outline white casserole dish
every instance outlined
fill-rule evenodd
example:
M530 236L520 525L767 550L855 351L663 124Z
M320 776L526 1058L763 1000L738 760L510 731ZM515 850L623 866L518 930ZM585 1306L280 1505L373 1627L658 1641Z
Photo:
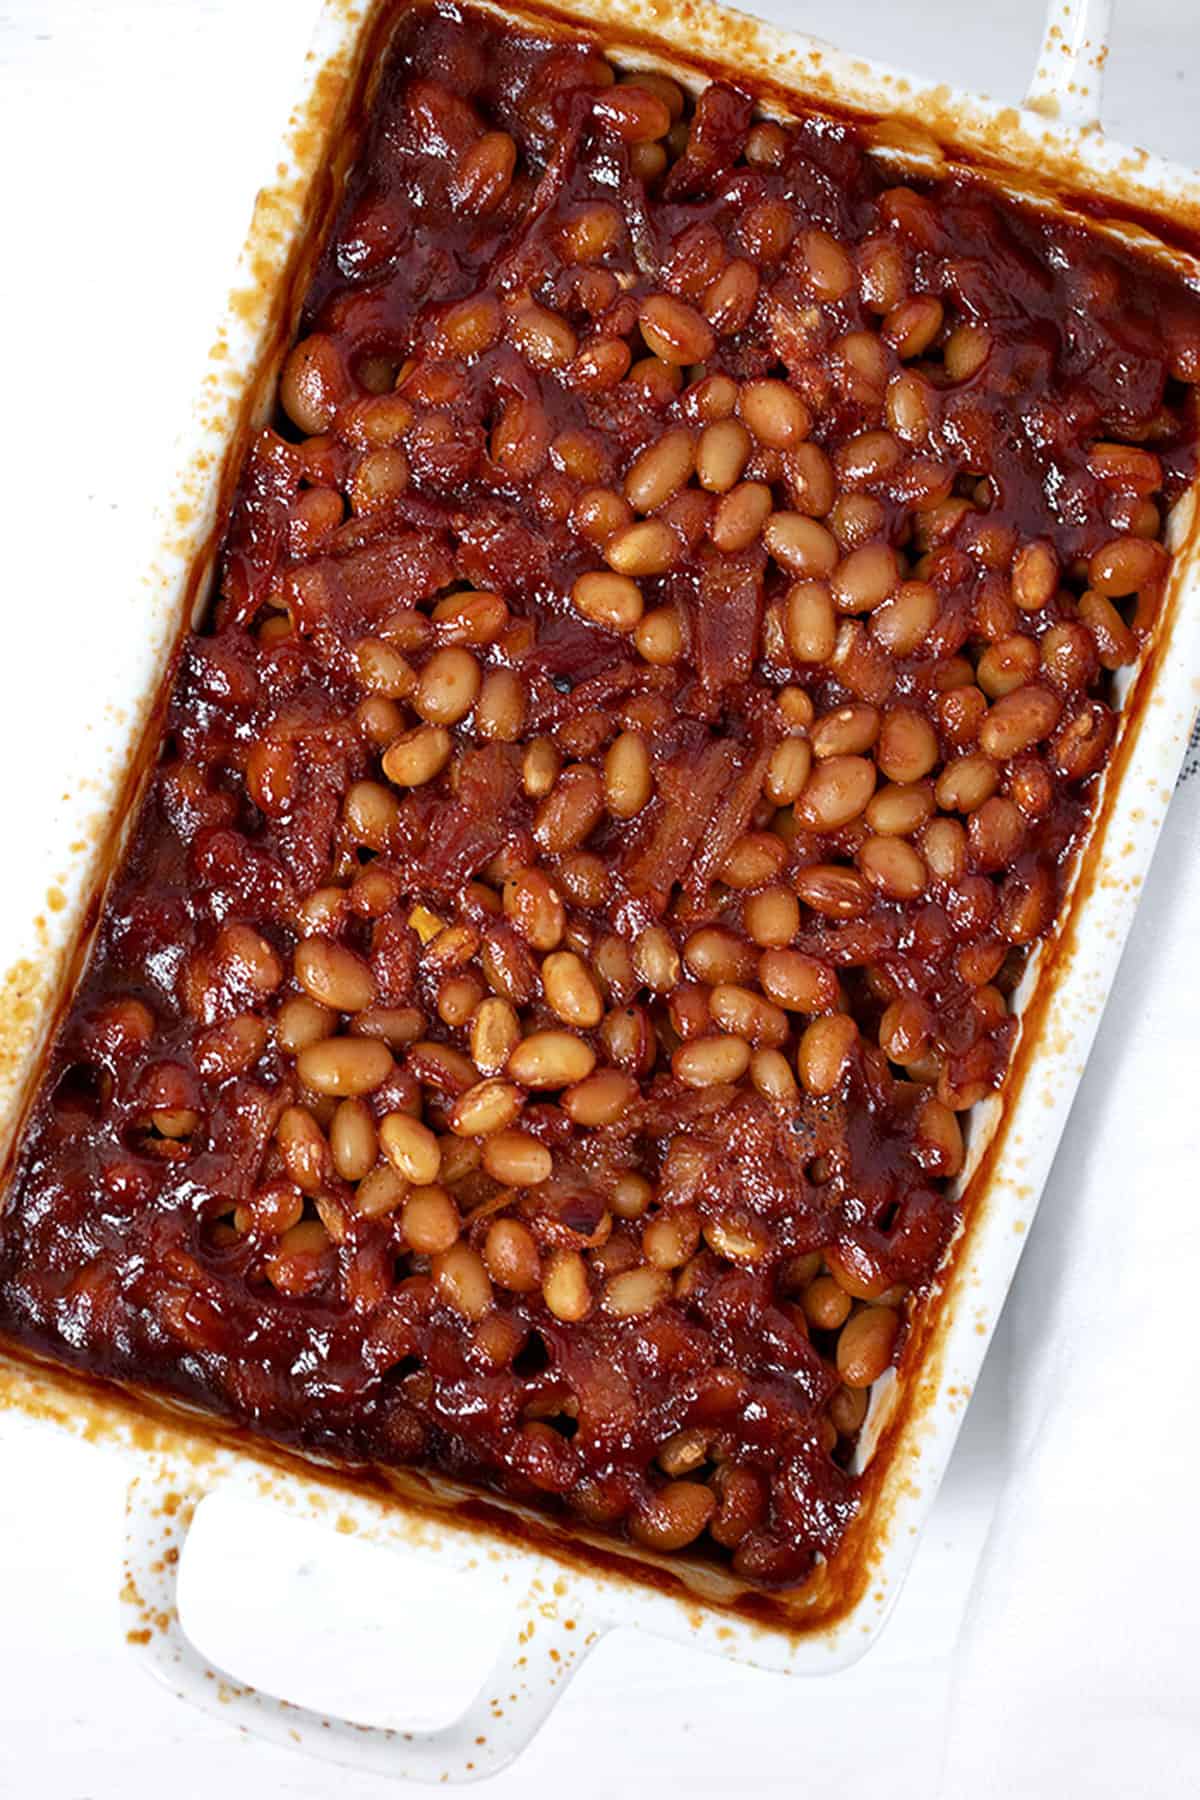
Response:
M1047 978L1026 1021L1004 1108L973 1122L970 1222L894 1378L875 1399L864 1459L871 1468L862 1515L831 1565L789 1605L729 1611L729 1583L697 1564L654 1585L561 1544L512 1536L495 1507L485 1524L450 1491L409 1478L398 1495L224 1435L210 1420L153 1412L50 1368L0 1357L4 1400L71 1428L113 1436L154 1461L131 1488L129 1558L124 1596L131 1640L151 1667L189 1697L226 1718L328 1757L431 1780L463 1780L499 1769L526 1742L590 1646L608 1626L631 1623L743 1660L798 1673L828 1673L863 1653L894 1600L950 1450L1052 1158L1148 864L1193 711L1199 557L1190 495L1171 520L1179 555L1153 650L1126 683L1133 696L1061 933L1040 959ZM303 273L296 254L339 173L327 161L354 76L372 42L374 13L332 0L323 16L277 184L262 197L183 461L185 471L147 595L89 671L88 689L110 697L102 744L90 746L91 781L69 791L52 826L30 835L1 900L0 927L11 952L0 1041L0 1114L11 1139L37 1076L42 1047L78 964L78 942L145 761L139 750L180 631L203 598L213 530L247 424L264 406ZM230 1486L380 1542L413 1542L457 1570L491 1561L514 1598L514 1625L491 1678L462 1718L444 1731L412 1734L365 1730L258 1695L209 1670L182 1633L174 1607L179 1549L200 1496ZM1087 72L1103 49L1095 6L1056 7L1036 82L1039 113L1018 113L920 84L720 9L683 6L661 18L652 0L570 0L569 17L598 26L631 64L671 66L670 51L733 68L804 98L944 129L969 154L1009 165L1023 189L1034 176L1190 225L1200 218L1200 183L1176 169L1111 145L1092 127L1096 79ZM893 152L929 158L929 141L884 129Z

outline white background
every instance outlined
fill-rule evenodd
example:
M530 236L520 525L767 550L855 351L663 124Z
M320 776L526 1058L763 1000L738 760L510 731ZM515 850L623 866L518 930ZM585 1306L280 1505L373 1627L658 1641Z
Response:
M54 731L53 664L85 650L53 629L56 590L85 584L97 619L130 604L171 464L171 442L186 414L259 180L269 171L316 9L310 0L8 0L0 5L0 168L5 171L0 306L0 494L4 502L4 657L0 659L0 706L27 710L31 731ZM950 1475L895 1619L867 1664L816 1687L742 1670L626 1633L605 1641L520 1767L493 1783L494 1794L601 1796L621 1788L705 1796L804 1791L822 1796L847 1780L884 1779L894 1800L928 1794L927 1757L937 1755L944 1685L971 1574L1006 1461L1012 1328L1003 1322ZM85 1800L190 1795L379 1796L384 1787L239 1739L143 1681L122 1645L115 1617L124 1472L115 1459L0 1421L0 1795ZM193 1620L204 1649L275 1690L387 1723L444 1715L490 1658L493 1618L478 1595L437 1587L419 1566L283 1529L268 1515L213 1510L194 1546ZM1040 0L975 5L959 0L775 0L767 15L925 74L1014 99L1022 90L1040 31ZM1104 121L1112 133L1188 162L1200 161L1194 99L1200 75L1200 26L1192 0L1120 0ZM1168 1019L1180 993L1154 974L1153 936L1144 923L1135 939L1045 1205L1078 1203L1112 1171L1087 1151L1120 1094L1128 1023ZM1195 1173L1197 1132L1177 1107L1156 1125L1160 1154ZM1041 1231L1033 1234L1020 1283L1027 1295L1039 1278ZM1160 856L1147 901L1164 898L1179 869ZM884 1695L891 1724L872 1730Z

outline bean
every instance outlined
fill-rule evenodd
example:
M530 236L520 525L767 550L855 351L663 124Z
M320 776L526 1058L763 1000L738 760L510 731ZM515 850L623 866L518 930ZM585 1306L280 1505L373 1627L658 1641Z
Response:
M787 848L780 837L770 832L745 833L733 842L718 870L719 878L729 886L739 889L757 887L777 877L787 859Z
M565 927L565 909L561 898L551 881L539 870L523 870L505 883L502 900L504 912L533 949L542 952L554 949L561 940Z
M593 101L593 111L598 122L627 143L636 144L651 142L665 136L671 127L672 115L668 106L660 95L644 87L620 85L599 94ZM688 357L682 360L689 362L704 359Z
M325 937L313 936L300 941L295 951L294 964L297 980L313 1000L334 1011L357 1013L369 1007L375 998L375 982L368 965L353 952Z
M294 996L286 999L280 1007L276 1022L276 1032L281 1049L294 1055L307 1046L329 1037L336 1023L336 1014L329 1008L303 996Z
M683 960L696 979L711 985L744 980L753 975L757 962L755 950L722 926L701 927L688 937L683 948Z
M609 893L610 877L608 868L601 858L590 852L579 851L561 858L556 873L566 895L576 906L593 910L603 905Z
M836 465L844 488L857 489L875 484L894 474L904 456L903 446L892 432L879 429L860 433L843 444L837 452ZM840 496L841 519L863 520L861 528L854 527L844 536L847 542L862 543L885 525L886 517L881 501L869 496L852 492Z
M619 209L606 202L593 202L576 209L560 228L558 239L561 257L569 264L588 264L600 261L621 239L625 227Z
M331 1037L305 1046L297 1054L297 1073L303 1086L317 1093L339 1097L355 1097L372 1092L386 1080L393 1067L393 1058L387 1044L369 1039Z
M552 1011L566 1024L585 1029L599 1025L604 1013L603 997L596 981L579 957L570 952L555 952L544 959L541 971L546 1000Z
M990 351L990 334L985 326L975 323L964 323L955 327L949 334L943 349L943 363L950 380L956 383L967 380L981 369Z
M993 703L979 730L979 741L982 750L990 756L1005 759L1017 754L1050 735L1061 716L1062 702L1050 689L1029 685L1008 693Z
M223 926L214 944L214 959L233 982L257 995L265 996L275 991L283 981L283 964L278 954L266 938L249 926L235 922Z
M857 854L857 864L872 885L890 899L902 901L914 900L924 892L927 880L926 866L918 852L901 837L873 836L865 839Z
M946 811L972 812L994 793L999 784L999 770L990 756L978 753L957 758L946 765L935 785L935 795L938 806Z
M753 1045L777 1046L787 1040L788 1024L784 1012L750 989L733 984L718 984L709 994L709 1005L712 1019L722 1030L746 1039Z
M872 610L882 605L896 590L900 577L899 566L895 551L887 544L869 543L849 552L831 573L830 584L833 601L839 612L852 613Z
M797 1051L797 1071L806 1090L811 1094L820 1096L832 1093L840 1085L858 1036L858 1029L853 1019L844 1014L832 1014L813 1019L803 1033Z
M786 1057L780 1051L773 1049L757 1049L752 1054L750 1068L751 1081L758 1092L769 1101L782 1106L794 1105L798 1092L797 1084Z
M470 1040L471 1057L477 1068L485 1075L498 1075L520 1038L520 1028L517 1013L505 998L489 996L480 1002L471 1021Z
M697 1427L690 1427L674 1433L658 1450L656 1460L663 1472L672 1477L681 1477L700 1467L707 1459L712 1433Z
M433 1257L430 1272L440 1297L465 1318L479 1321L492 1306L493 1291L486 1267L480 1255L466 1243L458 1242Z
M907 1069L927 1054L932 1016L927 1004L912 996L900 996L886 1008L881 1018L878 1035L880 1046L889 1061Z
M642 1232L642 1248L648 1262L656 1269L671 1271L684 1266L696 1252L700 1242L701 1230L699 1216L688 1208L661 1214L647 1223Z
M199 1072L207 1078L219 1080L236 1073L242 1073L258 1061L267 1045L267 1028L264 1022L252 1013L243 1013L220 1023L201 1035L197 1041L196 1062ZM131 1040L139 1030L143 1015L150 1025L144 1036L149 1036L153 1029L153 1016L137 1002L130 1002L126 1018L138 1019L139 1023L128 1035Z
M905 300L885 316L881 332L882 339L891 345L902 359L909 360L922 355L931 345L941 329L944 315L942 304L935 297L918 295Z
M516 144L509 133L502 131L486 132L464 151L459 160L452 189L456 203L466 212L479 215L493 211L500 203L510 188L517 158Z
M817 831L834 831L860 815L874 791L876 775L875 765L867 759L853 756L834 756L816 764L804 792L796 805L797 820Z
M913 708L900 706L889 709L884 715L875 752L878 768L890 781L907 784L919 781L931 771L939 760L939 747L936 733L926 717Z
M867 1391L843 1386L831 1397L828 1408L830 1419L841 1437L852 1437L860 1430L866 1416L868 1400Z
M1058 588L1059 578L1058 561L1052 546L1039 539L1022 546L1012 561L1011 592L1016 606L1026 612L1038 611L1052 599Z
M434 652L422 669L413 701L414 708L422 718L437 727L458 723L471 712L483 683L479 664L469 650L460 645L449 645ZM385 772L390 773L385 759Z
M644 339L652 352L668 364L684 366L705 362L715 349L715 335L707 320L693 307L671 295L659 294L644 298L639 309L638 321Z
M909 784L889 784L877 790L865 810L865 821L872 832L884 836L909 836L931 817L935 805L932 785L925 780Z
M398 786L420 786L434 779L443 770L450 759L452 744L449 732L441 726L425 725L405 733L389 746L382 759L383 773Z
M695 448L691 432L685 427L676 427L668 431L638 454L631 463L624 482L625 496L635 511L645 514L655 511L684 486L692 473L695 463Z
M716 1503L710 1488L698 1483L678 1481L669 1483L650 1496L629 1519L629 1530L635 1540L649 1549L666 1552L682 1549L699 1537L713 1516Z
M651 926L639 933L633 948L633 967L639 982L657 992L668 993L676 986L680 976L680 961L671 937L663 928Z
M676 1050L672 1057L672 1071L678 1081L689 1087L698 1088L735 1082L745 1074L750 1062L750 1046L741 1038L734 1036L699 1037Z
M373 1114L361 1099L349 1098L338 1104L330 1129L330 1146L335 1169L343 1180L353 1183L361 1181L375 1165L378 1151L378 1137Z
M815 443L806 441L796 445L786 456L785 473L794 509L813 517L824 517L830 513L837 495L836 478L828 455Z
M609 812L620 819L630 819L640 812L650 798L653 786L649 754L645 739L640 732L627 731L619 734L606 753L604 768L605 798Z
M811 864L798 871L794 879L794 887L799 898L812 909L827 917L848 919L858 917L870 904L870 891L863 879L856 871L837 864Z
M788 1010L811 1013L832 1011L838 1005L839 991L837 979L829 965L806 953L797 950L774 948L764 951L758 965L758 974L764 993L780 1006Z
M355 1191L354 1202L356 1210L367 1217L387 1216L399 1208L409 1192L409 1185L390 1164L378 1164L359 1182Z
M590 621L616 631L631 632L643 616L643 596L635 581L627 576L606 571L594 571L580 576L572 587L571 600L577 611Z
M549 1029L530 1032L509 1056L508 1070L513 1081L526 1088L539 1089L568 1087L585 1079L595 1066L595 1053L584 1040L567 1031Z
M1150 539L1129 536L1112 540L1093 555L1088 566L1089 587L1107 598L1122 597L1134 593L1160 575L1165 565L1165 554L1159 544Z
M770 487L765 482L743 481L724 494L716 508L709 527L709 534L714 544L724 552L733 553L746 548L758 538L773 509L773 498Z
M514 1122L524 1102L524 1097L515 1083L491 1076L470 1086L457 1097L449 1115L450 1130L462 1137L486 1136L506 1128ZM516 1052L515 1048L508 1058L510 1067Z
M966 831L958 821L938 816L930 820L918 836L918 845L929 870L936 879L951 882L959 881L966 869Z
M441 1150L435 1134L419 1120L401 1112L393 1112L384 1118L379 1127L379 1142L387 1159L408 1181L419 1187L427 1187L437 1181L441 1165Z
M487 1137L483 1149L483 1166L486 1172L505 1186L524 1187L536 1186L549 1178L553 1165L551 1151L529 1133L517 1130L502 1130Z
M760 1221L741 1214L730 1214L719 1218L706 1220L702 1228L705 1241L719 1255L727 1260L742 1264L753 1264L763 1259L770 1247L769 1236Z
M855 267L850 257L838 240L823 230L809 229L800 234L798 245L809 288L824 302L833 302L842 299L856 283Z
M639 625L635 628L634 639L638 652L644 660L654 666L668 666L678 660L683 646L683 635L678 615L672 606L663 606L645 614Z
M773 121L760 121L752 126L744 147L743 156L748 163L756 167L777 167L785 160L790 146L790 139L784 128Z
M910 655L920 647L936 622L939 606L937 591L928 583L920 581L905 581L871 613L870 632L886 650L897 657Z
M741 388L738 401L738 410L743 423L760 443L770 448L790 451L807 438L812 427L812 415L802 398L782 380L762 379L746 383Z
M912 369L903 369L888 384L886 399L886 417L892 432L908 445L921 445L927 442L934 422L933 389L930 383Z
M317 1220L302 1220L283 1233L276 1254L267 1261L266 1272L273 1285L281 1292L301 1296L311 1291L322 1279L321 1259L331 1246L331 1240L323 1223Z
M445 1253L457 1240L461 1227L458 1211L450 1196L442 1186L428 1185L411 1190L404 1202L401 1218L401 1229L408 1244L417 1254L432 1255Z
M637 1096L637 1085L629 1076L617 1069L602 1068L569 1087L562 1094L561 1103L568 1116L577 1126L595 1128L615 1123Z
M706 425L699 438L696 449L696 471L701 487L712 493L726 494L740 479L751 452L752 442L746 427L733 418L723 418Z
M489 1275L496 1284L512 1292L529 1293L537 1290L541 1281L541 1266L536 1243L531 1232L519 1220L500 1217L489 1226L483 1249L483 1258Z
M276 1137L287 1173L302 1193L316 1194L328 1183L329 1147L320 1126L305 1107L289 1106L282 1113L276 1127ZM153 1116L167 1117L166 1113Z
M557 854L579 847L599 822L604 812L604 792L601 774L587 764L578 764L565 769L535 813L532 830L540 849L547 854Z
M997 871L1009 865L1019 853L1025 836L1025 821L1019 809L1012 800L998 795L990 798L969 816L967 827L969 844L977 867L990 871Z
M838 545L829 530L817 521L800 512L772 512L763 524L763 539L768 550L777 563L792 575L812 580L817 580L830 576L838 563Z
M347 791L343 805L343 818L358 845L379 851L387 850L399 825L400 811L396 797L380 783L366 780L352 783ZM424 778L429 779L438 771L434 769ZM383 772L388 773L386 753ZM444 760L448 759L449 745Z
M836 1357L838 1371L847 1387L858 1389L869 1387L881 1376L891 1361L900 1326L900 1316L892 1307L866 1306L850 1318L842 1328L837 1342Z
M325 432L331 427L338 405L347 385L339 354L332 339L324 334L314 333L295 345L286 359L280 379L279 398L284 411L299 430L309 436Z
M916 1124L919 1155L922 1165L932 1173L950 1180L961 1171L965 1154L962 1132L953 1110L933 1095L926 1095L916 1115Z
M548 1310L557 1318L569 1323L578 1322L587 1316L592 1303L585 1263L577 1251L556 1249L549 1258L542 1279L542 1295Z
M799 796L805 787L811 770L813 750L807 739L795 737L786 739L776 746L769 761L764 782L764 791L774 804L781 807L791 805Z
M827 662L833 653L836 641L837 618L827 583L801 580L789 589L784 612L784 632L789 652L796 662L818 664Z
M785 200L768 198L751 202L745 209L737 226L737 232L750 255L760 262L776 262L788 248L796 232L796 219L792 206Z
M654 1186L644 1177L632 1172L627 1172L615 1178L609 1192L610 1208L614 1215L622 1219L633 1220L643 1216L654 1197ZM616 1266L613 1259L619 1256L622 1266L633 1266L637 1255L630 1239L610 1239L603 1249L603 1266L606 1272L613 1272Z
M748 896L743 906L743 919L747 935L759 946L782 946L790 943L799 928L799 905L794 894L787 887L771 887L758 894Z
M613 1275L606 1283L602 1297L602 1306L604 1311L617 1318L628 1318L641 1316L666 1302L671 1296L671 1283L669 1275L663 1270L642 1266Z
M851 1310L851 1299L830 1275L820 1275L805 1290L802 1300L803 1311L810 1324L817 1330L838 1330L845 1322Z
M667 573L679 559L682 547L679 538L667 523L658 517L630 524L615 532L603 547L604 558L618 574L632 578L640 578Z
M846 332L837 342L834 348L841 361L844 380L852 399L865 408L876 409L882 404L888 373L887 355L883 345L873 332L861 330Z
M1079 615L1082 622L1090 631L1095 642L1101 666L1111 671L1136 661L1138 647L1136 638L1110 600L1100 593L1089 590L1079 600Z
M685 96L678 83L663 74L653 71L639 70L620 77L618 86L630 86L657 97L667 108L672 123L681 119L685 105Z
M868 546L886 530L887 514L882 502L872 495L859 492L841 492L831 509L828 519L829 527L839 545L845 553ZM843 485L848 485L850 479L845 470L847 449L843 448L837 455L838 470Z
M870 704L857 703L828 713L815 723L810 734L813 754L823 759L833 756L862 755L873 747L880 735L881 716L878 708Z
M509 621L508 607L501 596L488 590L458 592L447 596L436 604L430 616L441 642L482 646L497 642Z

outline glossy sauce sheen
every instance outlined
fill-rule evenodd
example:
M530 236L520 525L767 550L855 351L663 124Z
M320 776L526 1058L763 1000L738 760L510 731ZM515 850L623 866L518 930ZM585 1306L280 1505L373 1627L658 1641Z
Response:
M749 95L715 84L696 102L615 86L599 50L442 7L401 19L358 164L313 283L277 422L250 449L230 522L213 619L185 644L160 762L25 1137L0 1239L0 1324L24 1344L92 1371L159 1388L326 1457L433 1468L671 1551L689 1545L767 1587L796 1583L836 1547L857 1502L850 1462L869 1383L895 1354L953 1230L960 1114L1002 1081L1015 1030L1007 1008L1028 944L1047 932L1113 731L1109 677L1152 630L1167 558L1148 546L1193 470L1200 317L1185 287L1071 225L1022 212L970 178L905 186L849 124L815 114L763 131ZM349 1103L307 1090L279 1014L300 995L295 948L305 939L346 953L327 1031L378 1046L376 1079ZM878 833L865 789L846 820L794 809L779 745L799 742L806 784L843 753L842 778L882 790L893 733L933 742L908 830ZM583 617L571 591L616 552L587 525L599 505L612 522L665 521L668 568L635 576L641 621ZM719 422L773 511L821 523L721 543L722 490L694 474L702 430ZM467 1062L501 999L518 1029L572 1032L570 1082ZM507 1080L529 1186L453 1110L480 1074ZM641 740L649 794L629 817L609 805L605 776L618 732ZM423 724L445 730L443 766L417 785L387 778L391 743ZM637 510L614 504L636 455L672 431L681 462ZM758 434L747 383L781 381L804 403L791 441ZM833 587L835 644L808 661L794 652L789 594L801 582L822 619ZM590 1060L627 1076L611 1119L573 1121L580 1069ZM891 598L857 602L847 557L871 545L893 551ZM650 361L656 296L686 302L678 361ZM414 1164L378 1148L379 1124L421 1116ZM551 974L578 985L578 964L594 975L581 1019L555 1009ZM483 681L513 673L443 725L445 684ZM477 628L433 609L462 589L488 594ZM939 784L964 756L983 784L958 808ZM998 731L1010 689L1037 724L1013 747ZM777 957L799 954L812 992L789 1006ZM429 692L421 672L455 641L467 652ZM764 942L762 890L794 926ZM677 1223L679 1251L648 1250L660 1221ZM918 639L891 630L900 582ZM715 1049L714 1080L684 1054L695 1041ZM1035 593L1029 546L1053 572Z

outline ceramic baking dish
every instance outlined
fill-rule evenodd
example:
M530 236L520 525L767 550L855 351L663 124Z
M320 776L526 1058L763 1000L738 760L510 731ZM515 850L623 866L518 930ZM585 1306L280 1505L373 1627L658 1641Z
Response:
M870 1646L896 1597L944 1469L1063 1128L1156 841L1194 710L1200 621L1200 542L1193 489L1168 521L1175 566L1155 635L1137 667L1122 672L1120 731L1089 837L1056 933L1031 963L1020 991L1021 1039L1003 1098L986 1101L971 1118L963 1228L945 1260L937 1291L915 1321L899 1369L877 1384L858 1456L864 1475L861 1512L834 1557L792 1595L752 1593L718 1568L570 1536L512 1506L419 1474L353 1475L289 1456L182 1408L92 1382L0 1347L0 1398L28 1415L124 1447L139 1460L130 1492L124 1602L128 1642L179 1694L241 1726L327 1758L417 1779L463 1781L497 1771L527 1742L591 1647L608 1628L627 1624L779 1671L813 1675L840 1669ZM351 120L392 1L327 0L274 184L260 196L235 290L213 348L159 549L141 598L81 670L66 671L66 703L91 722L84 781L78 740L45 752L62 758L63 795L53 816L27 837L0 893L0 929L11 960L0 990L0 1125L10 1152L52 1027L69 997L156 738L162 695L179 637L205 603L216 542L247 434L265 414L318 239L352 151ZM450 1571L486 1570L511 1595L513 1624L485 1686L454 1724L431 1732L375 1729L324 1716L248 1689L207 1665L183 1632L175 1605L180 1553L198 1501L220 1487L384 1544L417 1546ZM655 0L568 0L552 18L597 29L625 66L663 68L693 87L715 69L752 81L769 112L806 99L871 119L881 151L926 173L955 158L989 166L1005 187L1049 207L1080 202L1128 239L1185 242L1200 224L1200 177L1109 143L1095 121L1108 3L1055 1L1026 108L1007 108L910 79L713 5Z

